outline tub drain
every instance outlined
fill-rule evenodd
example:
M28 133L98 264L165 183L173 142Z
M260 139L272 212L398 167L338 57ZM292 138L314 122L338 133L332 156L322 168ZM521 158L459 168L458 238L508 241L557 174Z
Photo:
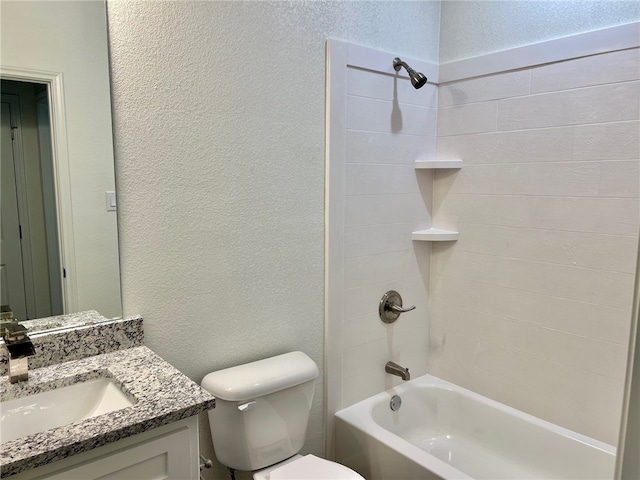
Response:
M396 411L400 408L402 401L400 397L401 396L395 395L391 398L390 403L390 407L392 411Z

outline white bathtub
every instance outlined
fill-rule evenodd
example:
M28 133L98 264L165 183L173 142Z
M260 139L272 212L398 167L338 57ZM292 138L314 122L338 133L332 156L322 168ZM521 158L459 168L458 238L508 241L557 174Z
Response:
M335 432L336 460L354 469L369 480L432 479L612 479L614 474L615 448L611 446L529 415L432 376L425 375L337 412ZM398 411L391 411L389 404L393 394L401 396L402 404Z

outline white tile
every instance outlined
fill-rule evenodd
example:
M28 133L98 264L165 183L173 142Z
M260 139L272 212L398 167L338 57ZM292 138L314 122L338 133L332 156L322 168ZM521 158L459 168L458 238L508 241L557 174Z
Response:
M628 346L612 344L580 336L557 332L547 329L540 329L537 336L539 338L540 344L544 346L542 354L538 351L533 354L563 365L584 371L586 375L595 374L600 375L608 380L613 379L623 383L625 378ZM581 378L580 385L586 395L588 390ZM610 408L611 404L606 406Z
M633 274L635 270L635 259L638 240L630 236L620 236L579 232L572 232L544 229L532 229L524 227L509 227L475 224L462 224L460 236L455 246L456 250L520 259L622 272Z
M631 236L637 238L640 221L640 206L637 199L628 198L554 197L506 195L461 195L438 191L434 199L433 221L435 225L443 225L450 219L455 219L457 224L472 223L583 232L588 232Z
M531 88L531 93L554 91L634 80L640 79L640 49L637 48L576 59L550 64L532 69Z
M567 367L590 372L607 377L610 384L613 379L619 381L624 379L626 362L627 346L560 331L516 319L468 309L460 305L446 304L433 301L431 307L431 322L443 324L445 331L465 335L509 349L515 350L531 356L557 363Z
M538 162L566 161L572 158L572 149L573 131L572 127L552 128L521 131L497 132L481 134L455 136L437 138L436 158L462 158L465 165L480 163Z
M565 398L569 398L584 404L596 405L603 411L610 412L614 409L619 408L619 404L614 404L613 400L620 396L610 394L615 391L619 392L623 382L624 374L618 379L600 375L585 369L574 368L555 362L518 352L511 357L520 371L520 378L535 384L542 390L555 393ZM625 372L623 367L620 371Z
M578 162L574 163L530 163L469 165L464 167L457 175L448 177L433 184L436 197L439 192L473 194L513 195L550 195L573 196L598 196L599 190L600 165L596 162Z
M347 130L346 139L346 163L353 163L401 164L412 165L421 158L433 158L435 154L435 129L432 136L399 135L390 133L370 132L364 132Z
M424 202L420 194L388 194L386 195L354 195L345 197L345 226L375 225L401 223L423 222L428 220L429 216Z
M609 441L615 436L610 425L618 422L630 318L631 297L640 213L639 111L640 89L637 53L621 52L536 68L531 72L534 96L522 90L529 71L516 72L511 85L505 75L449 84L440 88L440 106L498 100L497 129L494 114L464 108L491 103L440 108L436 158L462 158L465 167L455 175L434 173L433 225L455 225L461 235L454 245L431 245L429 370L541 417Z
M402 104L421 105L419 106L433 107L437 107L437 101L438 87L431 84L427 84L418 90L415 89L407 77L399 77L392 75L351 67L347 67L347 94L383 100L396 101Z
M533 292L521 291L498 285L476 282L455 277L446 277L432 273L431 284L431 292L432 306L436 303L460 306L479 313L485 313L526 322L559 331L583 336L624 346L628 345L631 305L621 308L605 307L583 302ZM472 319L474 315L468 315Z
M615 160L640 159L640 122L636 121L629 122L576 126L574 132L574 140L572 158L576 160Z
M345 167L345 195L368 195L391 194L419 194L420 190L418 184L416 171L414 165L388 165L366 164L347 164Z
M444 84L439 87L438 96L439 107L443 107L507 98L529 94L531 70L523 70L508 73L486 76Z
M370 363L363 367L362 371L343 377L343 390L342 403L343 408L381 392L390 387L400 384L402 380L398 378L386 378L391 376L384 372L384 367L386 360L381 365L376 361Z
M343 326L343 347L346 351L353 347L373 342L386 340L387 336L391 334L388 332L392 329L392 325L386 324L380 320L379 316L375 312L362 316L345 319Z
M605 411L602 406L587 405L582 399L574 399L541 389L536 385L523 379L514 383L510 405L540 418L544 418L553 423L568 429L602 441L611 445L616 445L617 439L620 411L622 403L621 397L622 385L616 384L609 392L609 396L613 399L610 403L618 406L613 408L609 411Z
M616 308L623 308L631 304L634 277L632 274L607 271L513 259L473 253L452 251L447 257L433 255L431 266L432 273L448 276L455 276L478 282L494 284L515 289Z
M388 338L384 338L372 342L347 348L344 353L343 375L346 381L347 378L360 375L365 376L371 376L371 372L380 369L384 374L384 366L391 356L391 347ZM379 385L377 393L383 390L382 385ZM388 330L391 332L393 326Z
M600 195L604 196L640 198L640 159L631 161L622 161L618 162L614 161L604 162L600 164L601 173L600 180Z
M412 248L411 232L424 228L424 223L418 222L410 224L376 225L372 226L358 226L345 228L345 247L344 252L345 258L351 258L405 250Z
M635 120L639 118L638 105L640 94L640 85L637 81L619 84L591 87L560 92L539 94L523 97L499 100L498 115L498 130L512 130L566 125L611 122L627 120ZM492 118L487 117L486 122L492 122Z
M346 289L357 288L366 285L377 284L382 281L386 281L400 279L407 279L410 281L419 281L420 270L419 270L416 257L413 250L405 250L403 251L391 252L373 255L345 259L344 272L344 281Z
M432 108L398 103L384 100L376 100L363 97L347 96L346 107L346 125L348 130L371 131L376 132L430 136L435 132L436 115L436 109Z
M495 131L497 128L497 117L498 105L497 101L487 102L458 106L438 108L437 137L443 136L478 133Z
M414 227L410 224L397 224L391 226L385 225L367 226L349 227L345 228L345 246L344 250L345 258L373 255L388 252L406 250L411 248L411 233Z
M513 383L517 389L520 383L525 382L534 387L540 393L551 393L559 397L599 407L601 411L612 412L620 406L616 402L620 397L622 381L564 365L496 344L451 331L447 338L450 349L445 360L440 359L436 362L441 366L447 362L460 363L466 366L457 369L457 374L465 384L474 383L472 378L465 378L483 371L502 377L504 382ZM530 412L534 411L541 400L537 394L529 397L527 402L520 403L517 407Z

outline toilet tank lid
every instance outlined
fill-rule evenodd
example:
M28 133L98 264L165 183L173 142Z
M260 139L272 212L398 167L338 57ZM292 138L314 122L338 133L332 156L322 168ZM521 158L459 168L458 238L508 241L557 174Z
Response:
M203 378L201 386L215 397L223 400L234 401L244 401L249 400L285 389L317 378L319 374L318 368L314 361L302 352L296 351L210 373Z

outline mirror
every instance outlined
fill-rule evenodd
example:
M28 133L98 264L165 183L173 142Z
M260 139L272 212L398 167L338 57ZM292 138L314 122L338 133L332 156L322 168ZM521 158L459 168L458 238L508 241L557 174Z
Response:
M17 321L94 310L108 318L117 318L122 316L117 231L106 15L105 1L90 0L81 2L71 1L4 1L0 2L0 69L2 101L2 222L0 282L3 306L12 311Z

